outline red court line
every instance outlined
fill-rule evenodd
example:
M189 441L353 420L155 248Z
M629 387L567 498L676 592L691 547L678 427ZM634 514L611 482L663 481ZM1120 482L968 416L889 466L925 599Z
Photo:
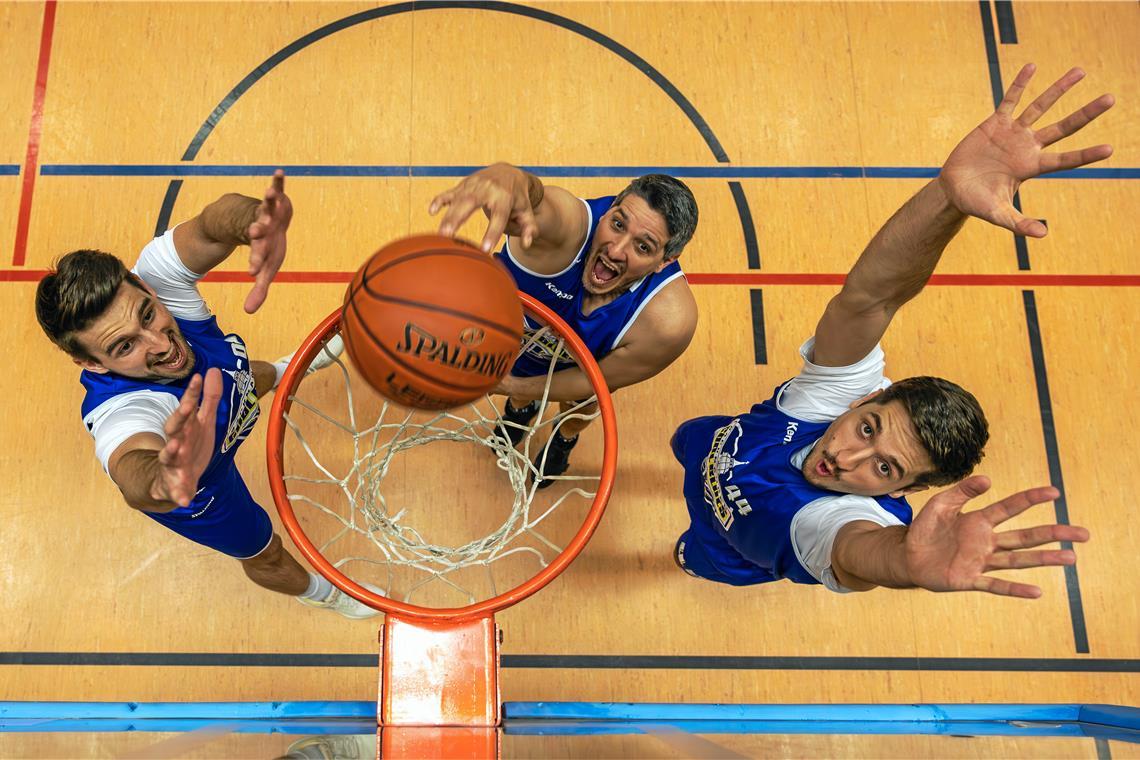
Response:
M32 199L37 172L44 106L57 0L46 0L45 4L31 120L23 173L22 192L18 211L16 236L12 264L16 266L22 266L26 259L26 249L30 223Z
M928 283L933 286L967 286L1062 287L1140 287L1140 275L1031 274L934 274ZM841 285L847 275L827 273L687 273L687 280L694 285L738 285L754 287L772 285ZM284 271L277 273L275 283L314 284L348 283L355 272ZM36 282L46 274L46 270L0 270L0 282ZM253 280L243 271L215 271L206 276L205 282L250 284Z

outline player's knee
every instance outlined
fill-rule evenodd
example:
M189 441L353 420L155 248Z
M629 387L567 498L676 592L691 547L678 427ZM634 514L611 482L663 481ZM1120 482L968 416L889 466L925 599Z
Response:
M254 570L280 564L285 556L285 552L282 541L279 535L274 533L268 545L260 552L254 556L240 561L247 572L252 569Z

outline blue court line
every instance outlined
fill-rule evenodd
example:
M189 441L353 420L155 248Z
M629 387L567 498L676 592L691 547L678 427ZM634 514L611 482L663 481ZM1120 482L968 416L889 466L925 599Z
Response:
M251 165L225 164L209 165L187 164L45 164L40 170L42 176L71 176L184 177L189 176L268 177L279 167L292 177L426 177L461 178L483 167L479 165ZM651 173L661 173L680 178L742 179L767 178L932 178L938 175L939 167L829 166L553 166L522 165L523 169L539 176L565 178L573 177L632 178ZM1140 168L1085 168L1062 171L1036 178L1040 179L1140 179Z
M20 165L14 164L0 164L0 176L19 176L21 169Z
M665 726L700 734L788 733L1091 736L1140 742L1140 708L1114 705L1046 704L921 704L899 705L848 704L768 705L554 702L506 702L503 707L505 733L528 735L648 734ZM143 731L150 732L182 732L223 725L228 733L355 734L372 733L377 709L375 701L303 701L299 702L129 703L50 702L0 702L0 732L30 733Z
M355 718L375 718L377 709L376 701L210 702L103 702L46 701L42 702L0 702L0 721L19 720L117 720L181 719L186 720L257 720Z

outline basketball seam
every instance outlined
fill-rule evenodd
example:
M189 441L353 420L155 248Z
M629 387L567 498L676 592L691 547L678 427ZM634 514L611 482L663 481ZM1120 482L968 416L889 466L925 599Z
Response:
M406 362L397 354L393 352L374 334L360 314L355 301L349 301L345 306L346 310L351 306L358 322L373 344L377 348L394 363L418 378L452 391L468 393L478 389L468 386L458 385L430 376L414 366Z
M509 337L519 339L519 332L503 325L465 312L434 304L380 294L369 287L370 279L385 270L405 261L424 256L441 253L456 254L472 259L483 260L489 258L484 254L448 249L432 249L432 250L409 254L386 264L372 272L365 271L362 277L360 285L351 295L355 296L362 288L374 298L392 303L428 309L455 316L469 319L504 334Z

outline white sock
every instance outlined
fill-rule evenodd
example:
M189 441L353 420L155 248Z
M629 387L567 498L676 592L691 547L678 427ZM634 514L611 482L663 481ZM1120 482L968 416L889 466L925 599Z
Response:
M276 375L272 388L276 389L280 384L285 372L288 367L291 357L287 357L273 364Z
M335 590L330 581L322 575L316 574L309 572L310 580L309 585L306 591L299 596L301 598L319 602L327 600Z

